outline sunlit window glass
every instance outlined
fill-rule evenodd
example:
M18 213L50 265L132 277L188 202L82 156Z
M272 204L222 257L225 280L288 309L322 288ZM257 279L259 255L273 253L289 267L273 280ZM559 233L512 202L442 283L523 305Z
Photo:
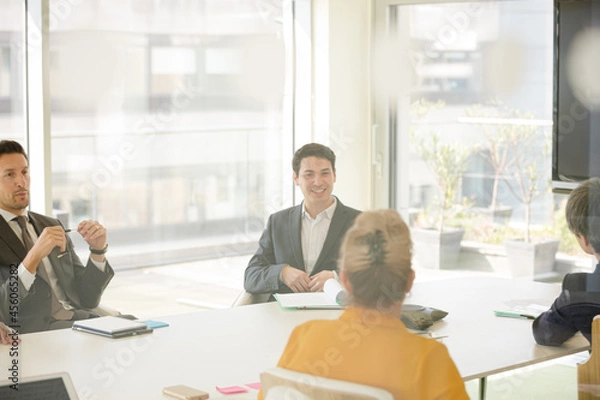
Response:
M23 111L24 103L23 67L24 59L24 46L23 5L21 0L3 0L0 2L2 9L0 16L0 139L16 140L24 145L25 133L24 115Z
M283 7L278 1L191 0L174 2L120 1L102 1L71 3L50 0L50 65L52 117L53 207L67 215L72 224L87 218L98 219L108 228L112 263L119 267L141 266L238 253L254 249L266 215L282 204L282 157L290 152L283 149L282 128L284 74Z
M377 69L384 72L375 89L389 92L390 109L398 143L406 143L410 149L399 162L400 171L392 171L402 195L397 198L396 206L407 213L413 228L417 265L432 267L434 261L425 255L432 255L442 267L455 267L461 244L485 243L508 246L507 241L534 242L553 241L554 249L537 251L554 254L559 241L562 252L582 255L564 223L563 196L552 195L550 185L553 82L553 2L528 0L516 2L508 1L444 3L392 6L389 28ZM445 244L437 251L424 250L420 243L422 230L446 232L451 239L439 239ZM529 273L552 272L554 259L550 257L546 270ZM460 246L451 250L450 241ZM515 254L507 248L506 255Z

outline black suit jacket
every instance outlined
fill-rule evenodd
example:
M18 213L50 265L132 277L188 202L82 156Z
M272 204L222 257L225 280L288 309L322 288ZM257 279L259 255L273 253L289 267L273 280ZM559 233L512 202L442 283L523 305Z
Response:
M594 316L600 314L600 264L598 264L593 274L581 273L568 274L564 277L562 292L554 302L549 310L541 314L534 322L532 326L534 338L538 344L553 346L560 346L580 330L591 344L591 327Z
M51 317L51 288L45 281L36 277L29 291L25 290L15 270L25 257L27 253L25 247L6 221L0 215L0 320L9 325L14 325L16 316L16 324L21 326L17 330L21 333L25 333L44 330L48 329ZM59 249L55 248L48 256L59 283L72 305L78 309L90 309L96 307L99 303L104 290L114 275L111 266L107 263L105 272L100 271L90 260L85 268L74 250L72 241L67 234L66 255L58 259ZM39 237L45 227L60 225L59 221L33 212L29 212L30 221ZM13 300L17 296L17 301Z
M280 272L284 266L288 265L301 270L305 270L301 241L301 232L302 204L278 212L270 216L265 229L259 241L259 248L251 259L245 271L245 291L252 293L290 293L291 289L279 281ZM342 238L360 212L344 205L337 198L337 205L321 252L311 273L312 276L324 270L336 270L339 250Z

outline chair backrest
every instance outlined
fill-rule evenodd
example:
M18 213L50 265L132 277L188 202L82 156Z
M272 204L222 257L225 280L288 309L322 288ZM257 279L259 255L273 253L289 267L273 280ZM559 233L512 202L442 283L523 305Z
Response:
M283 368L275 367L265 371L260 375L262 389L264 394L265 400L310 400L314 399L325 400L393 400L393 396L387 391L382 389L360 384L344 381L331 379L289 370Z
M594 317L592 324L592 348L590 356L588 360L578 365L577 366L578 392L578 399L581 400L596 399L600 397L600 314Z
M234 301L231 307L235 307L254 304L263 303L267 302L271 294L270 293L258 294L252 294L245 291L241 291L240 293Z
M116 316L121 315L121 312L113 308L108 306L105 304L99 304L97 307L91 310L100 316Z

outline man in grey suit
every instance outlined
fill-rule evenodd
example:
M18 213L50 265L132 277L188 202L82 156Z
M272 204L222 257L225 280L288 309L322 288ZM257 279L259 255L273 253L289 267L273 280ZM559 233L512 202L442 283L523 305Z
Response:
M89 246L91 254L87 266L83 266L75 251L71 240L58 220L28 211L30 179L28 158L21 145L15 141L2 140L0 144L0 320L20 333L24 333L70 327L75 320L98 317L91 309L98 306L102 293L115 273L104 257L108 247L106 229L96 221L82 221L76 229Z
M337 259L342 238L360 212L344 205L332 193L336 177L334 152L326 146L315 143L309 143L297 150L292 161L294 182L302 191L305 200L299 205L280 211L270 216L265 229L259 241L259 248L251 259L245 271L245 290L252 294L321 291L326 280L337 277Z

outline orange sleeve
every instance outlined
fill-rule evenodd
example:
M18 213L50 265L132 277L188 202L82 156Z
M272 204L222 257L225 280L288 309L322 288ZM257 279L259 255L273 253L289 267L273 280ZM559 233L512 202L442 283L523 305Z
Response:
M284 350L277 365L278 367L294 369L289 367L293 362L299 352L298 351L301 345L298 339L302 337L301 330L302 332L302 325L295 328L294 329L291 334Z
M440 343L434 343L436 344L432 350L428 355L427 369L424 376L424 381L427 387L431 389L430 398L435 399L449 399L468 400L469 398L465 388L464 382L446 347Z
M298 347L297 343L298 331L301 326L295 328L289 338L285 348L281 357L277 365L279 367L286 368L290 364L290 360L293 360L297 351L297 347ZM258 393L257 398L259 400L264 400L262 388Z

